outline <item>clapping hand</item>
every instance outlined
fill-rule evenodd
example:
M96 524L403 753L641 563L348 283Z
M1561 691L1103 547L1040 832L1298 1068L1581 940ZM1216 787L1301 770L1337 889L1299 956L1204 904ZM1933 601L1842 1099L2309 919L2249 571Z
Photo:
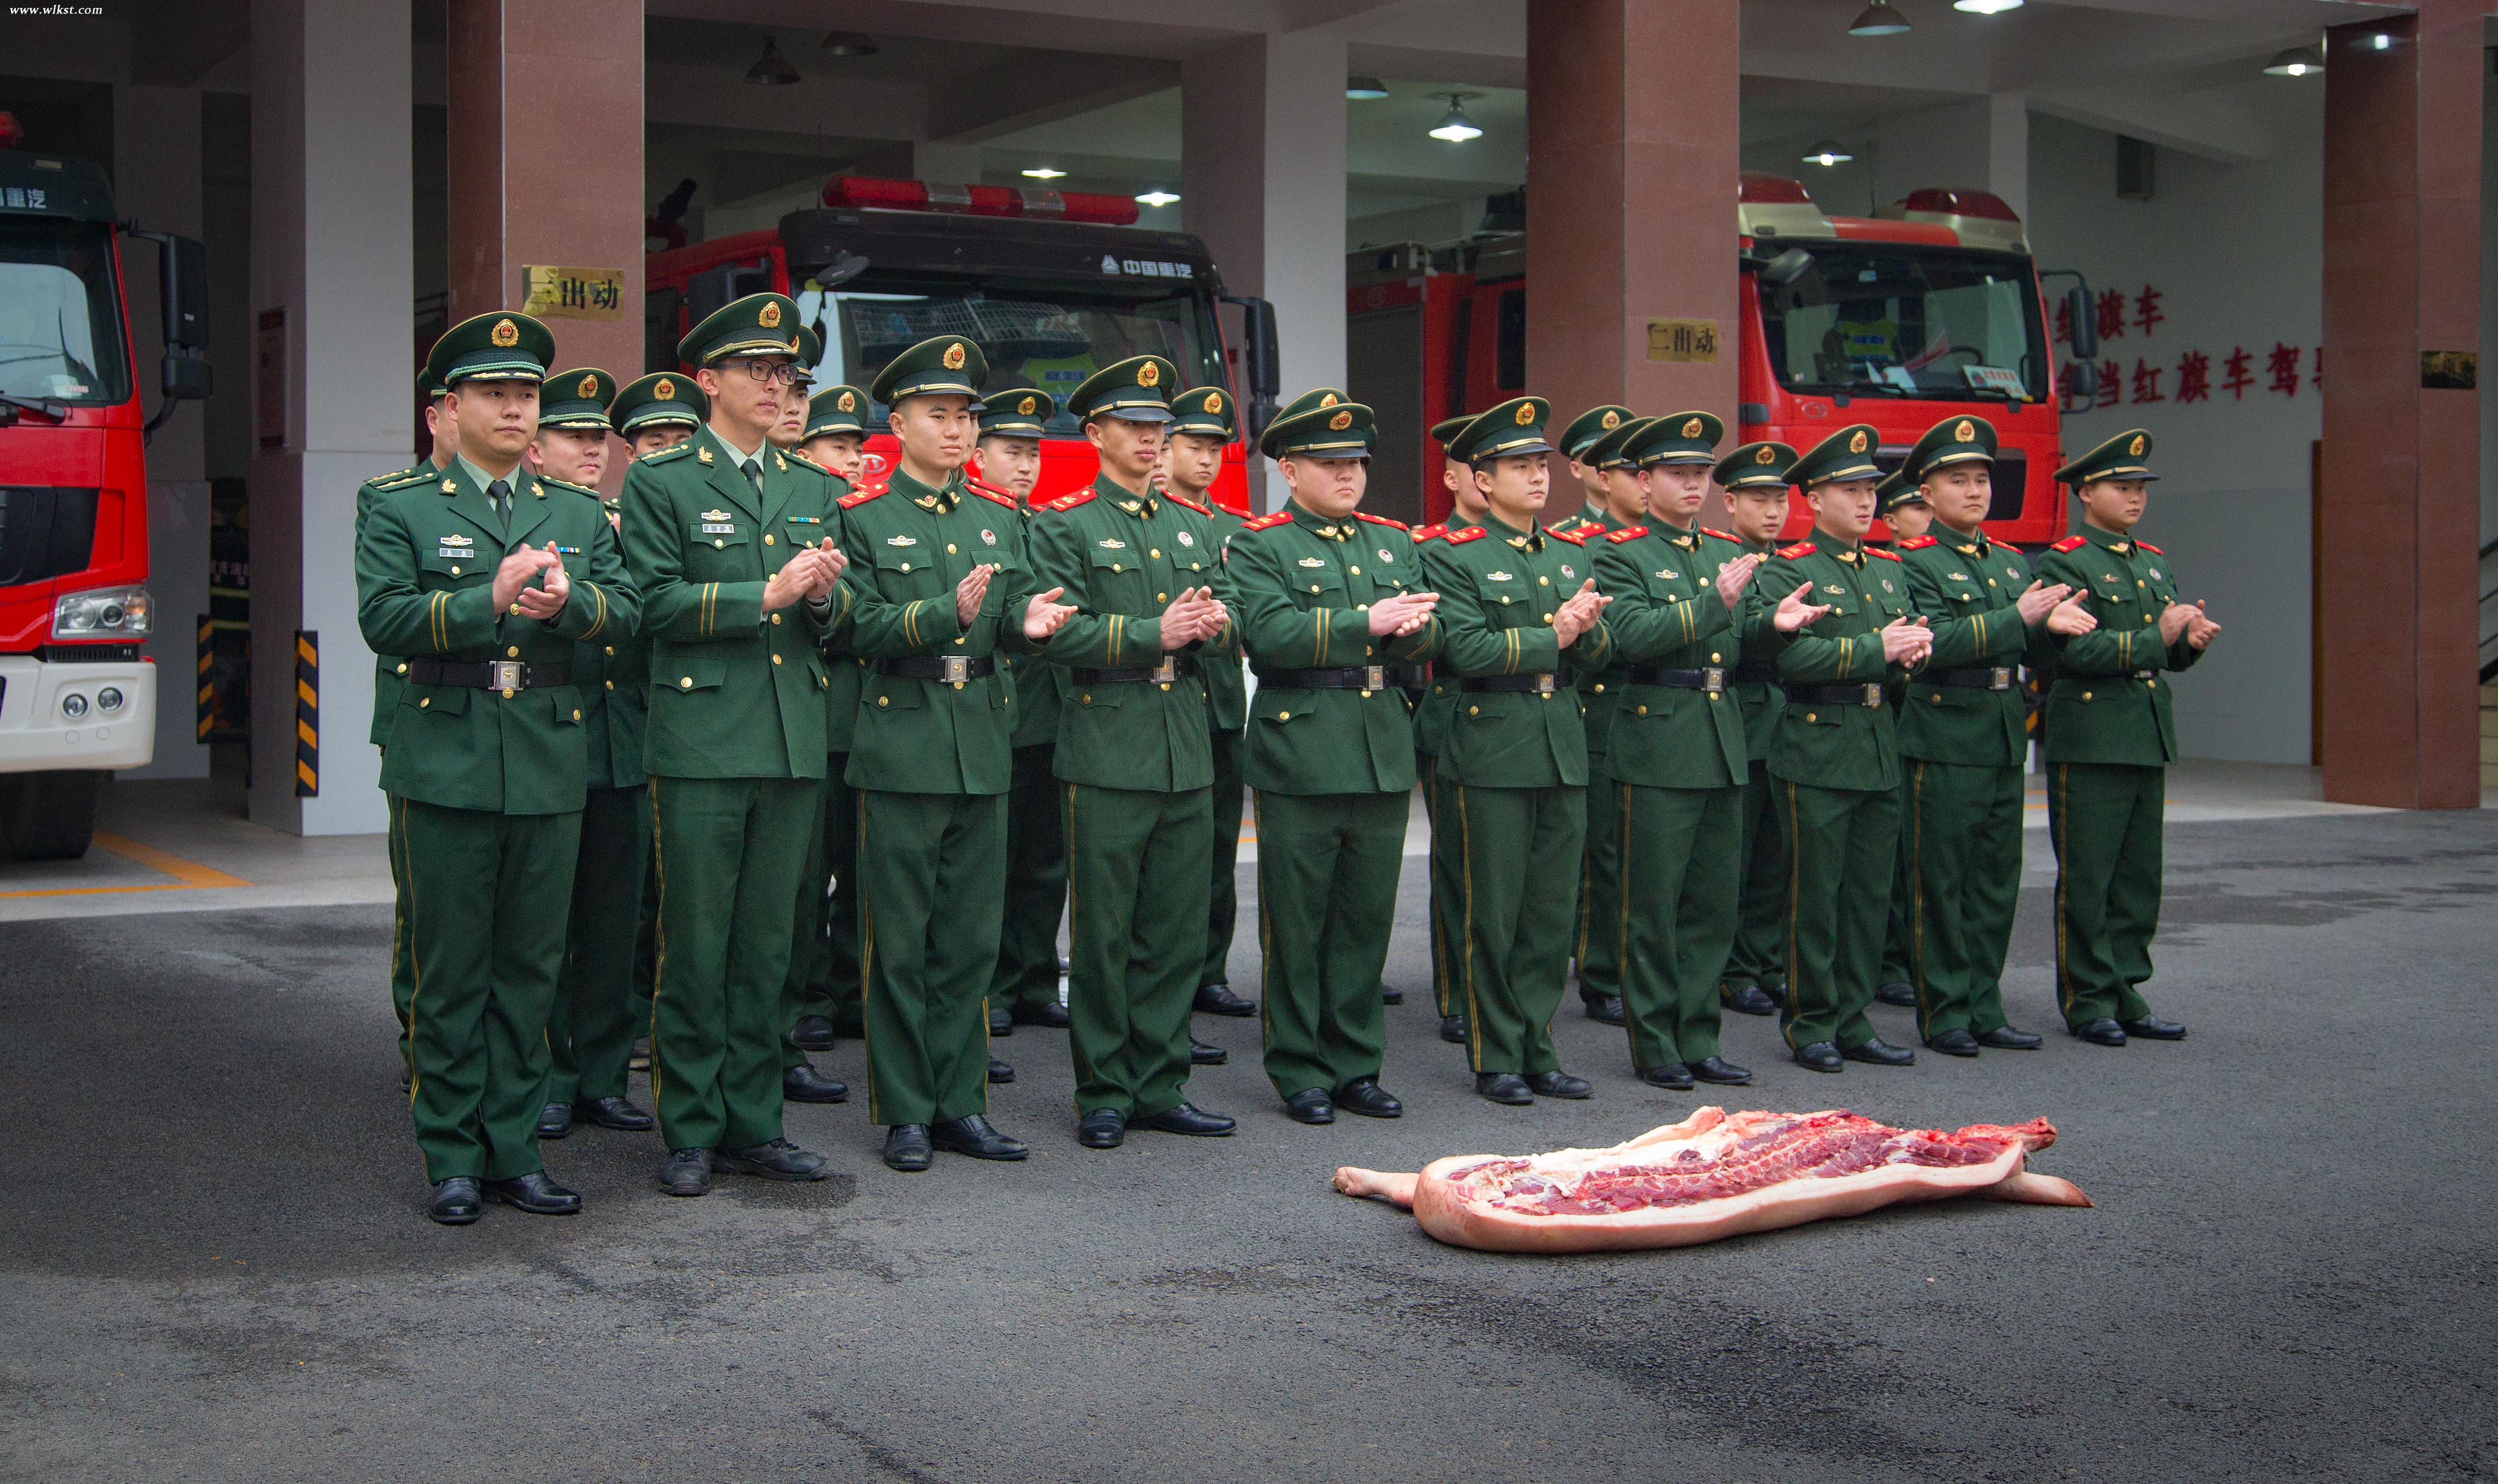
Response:
M1432 618L1438 599L1437 592L1412 592L1399 594L1371 606L1368 616L1368 632L1375 637L1406 637L1418 631Z
M1879 630L1885 660L1890 663L1913 666L1923 660L1931 651L1933 636L1921 615L1893 619Z
M1721 567L1714 580L1716 590L1729 612L1737 608L1745 589L1764 558L1758 553L1746 553Z
M1596 592L1591 579L1584 581L1581 589L1560 605L1552 619L1559 648L1568 649L1599 621L1602 611L1613 599Z
M2097 617L2086 607L2088 593L2075 593L2051 609L2046 620L2046 628L2052 634L2065 637L2072 637L2092 632L2098 625Z
M977 615L989 581L996 569L993 564L983 563L975 566L958 584L955 593L955 609L959 626L968 629Z
M1025 637L1034 640L1046 639L1057 631L1076 611L1073 607L1056 602L1063 594L1064 587L1054 587L1047 592L1036 595L1025 606L1022 627Z
M1162 647L1167 651L1181 649L1192 644L1211 639L1220 633L1228 617L1222 604L1213 599L1210 586L1182 590L1166 610L1160 621Z
M540 586L521 586L514 599L522 616L544 621L552 620L561 613L569 597L569 580L554 543L550 542L540 553L545 559L540 565Z
M2060 584L2052 587L2045 585L2042 580L2035 580L2016 598L2016 608L2024 625L2035 625L2066 600L2072 590L2069 584Z
M2192 616L2186 627L2185 636L2190 647L2199 652L2204 649L2221 631L2222 626L2204 616L2204 603L2199 599L2193 607Z
M1810 604L1806 601L1812 590L1812 584L1807 581L1779 602L1773 616L1773 626L1780 633L1793 634L1834 612L1831 606Z
M507 554L498 565L492 587L492 595L497 613L510 610L519 599L525 587L540 571L551 565L560 565L551 544L544 550L524 547Z

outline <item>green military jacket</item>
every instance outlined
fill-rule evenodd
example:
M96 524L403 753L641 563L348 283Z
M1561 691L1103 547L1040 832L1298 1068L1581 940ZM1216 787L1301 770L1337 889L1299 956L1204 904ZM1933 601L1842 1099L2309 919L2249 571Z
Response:
M851 750L866 663L855 655L850 626L845 623L830 626L819 647L826 675L827 753L838 756ZM825 531L848 555L856 555L849 551L837 500L851 491L850 483L795 452L786 454L788 460L824 475L837 507L826 519ZM849 587L854 598L856 587Z
M1649 787L1719 788L1743 785L1748 771L1740 704L1724 692L1641 681L1636 670L1648 667L1703 672L1731 670L1736 658L1737 610L1730 611L1714 586L1720 561L1712 537L1660 524L1625 526L1591 544L1599 589L1614 600L1605 616L1615 641L1617 710L1604 767L1608 777Z
M598 788L628 789L643 787L642 745L648 709L649 642L630 631L600 636L575 644L572 681L581 694L590 785ZM608 507L612 525L621 507Z
M1210 787L1213 779L1205 687L1194 669L1168 683L1147 679L1096 682L1078 672L1094 670L1150 670L1162 664L1160 616L1182 589L1210 584L1220 562L1217 526L1202 506L1158 494L1135 495L1103 474L1091 489L1046 503L1033 525L1030 557L1042 589L1063 587L1062 602L1077 609L1048 645L1047 658L1068 668L1054 774L1065 781L1100 787L1169 793ZM1234 622L1214 640L1194 644L1186 656L1200 666L1237 663L1237 628Z
M1057 743L1065 683L1063 669L1034 655L1000 654L1000 667L1009 676L1014 689L1012 745L1017 748ZM1022 535L1027 563L1030 559L1035 510L1028 505L1018 508L1014 519Z
M1731 688L1742 710L1748 761L1766 761L1785 704L1784 689L1772 679L1735 679ZM1764 594L1763 585L1767 578L1768 557L1775 554L1775 543L1754 543L1708 528L1703 535L1718 543L1722 564L1748 553L1765 558L1745 591L1745 606L1737 612L1741 628L1757 594L1766 596L1772 610L1786 593ZM1763 658L1763 649L1742 668L1751 672L1775 671L1775 661Z
M1748 591L1743 636L1759 653L1775 655L1782 682L1792 686L1875 686L1901 683L1906 672L1885 661L1877 630L1911 612L1905 568L1893 553L1868 549L1832 550L1825 534L1781 550L1758 570ZM1895 712L1881 692L1870 704L1855 695L1837 701L1788 699L1775 732L1767 766L1772 776L1817 787L1858 790L1894 790L1900 782ZM1785 595L1807 581L1814 584L1809 602L1834 611L1790 636L1777 633L1772 616Z
M1967 766L2021 767L2027 756L2026 691L2018 682L2018 667L2026 661L2038 664L2051 656L2043 625L2026 626L2015 605L2033 578L2019 551L1980 534L1970 539L1939 525L1937 533L1911 538L1894 548L1908 575L1913 611L1925 615L1935 637L1932 654L1908 683L1897 732L1903 756ZM1934 681L1936 671L2002 670L2013 683L2002 690L1944 685Z
M632 632L640 603L596 493L515 469L509 529L486 493L456 461L452 468L377 492L355 546L360 629L375 653L466 664L513 660L531 667L568 667L577 643ZM467 685L424 684L411 679L403 685L387 739L380 785L391 794L440 806L531 815L582 809L589 776L578 683L498 691ZM492 587L501 558L522 547L553 544L562 556L572 594L555 620L543 622L495 608Z
M1585 722L1591 760L1599 772L1603 771L1602 759L1607 750L1611 727L1624 680L1623 660L1618 650L1603 671L1579 670L1574 679L1585 707ZM1628 524L1616 520L1607 512L1591 505L1571 522L1566 523L1565 534L1579 538L1589 554L1590 572L1605 537Z
M1425 582L1438 594L1444 666L1454 696L1442 756L1457 783L1480 787L1585 786L1589 778L1583 705L1562 669L1600 670L1612 660L1613 638L1602 618L1565 651L1550 622L1558 605L1592 576L1581 542L1538 524L1522 532L1489 517L1486 523L1456 531L1424 547ZM1554 675L1552 690L1465 690L1465 678Z
M386 747L407 668L404 658L378 652L375 657L371 720L368 740L377 747ZM436 477L435 466L430 462L376 477L364 483L357 491L353 534L360 544L368 514L375 499L386 490L426 483Z
M1010 791L1015 685L1009 675L997 672L956 679L893 675L885 668L898 662L997 659L1001 650L1032 654L1041 649L1022 635L1022 613L1038 585L1025 555L1023 529L1010 500L972 487L958 470L943 488L929 488L898 469L839 500L858 595L849 625L854 652L868 662L846 780L851 787L896 793L1001 795ZM977 564L996 566L970 626L958 623L954 589Z
M1290 501L1284 510L1246 523L1232 538L1218 589L1260 679L1251 717L1245 781L1260 791L1297 795L1407 792L1416 784L1414 725L1404 694L1386 674L1377 688L1313 688L1289 684L1282 672L1394 666L1425 660L1438 650L1442 632L1436 616L1410 637L1373 636L1368 629L1370 605L1421 587L1423 576L1410 531L1399 522L1367 514L1329 521Z
M1457 681L1443 660L1435 663L1414 708L1413 721L1417 752L1434 758L1442 755L1458 689ZM1422 565L1425 547L1448 533L1446 524L1432 524L1413 529L1415 562Z
M1200 670L1208 697L1210 725L1213 730L1238 732L1245 724L1248 707L1248 688L1244 671L1236 660L1231 664L1207 663ZM1200 505L1213 522L1218 537L1215 572L1220 575L1223 553L1245 521L1238 516L1207 500Z
M2053 638L2057 669L2043 717L2047 762L2163 766L2178 759L2170 689L2161 673L2187 670L2201 657L2183 638L2163 646L2158 628L2159 616L2177 596L2173 568L2159 548L2084 524L2080 533L2056 544L2041 558L2035 574L2050 584L2067 584L2084 593L2099 626L2088 635Z
M719 778L822 778L828 755L825 661L819 647L826 634L846 625L855 595L846 575L823 606L801 601L767 615L760 606L766 584L797 548L840 533L832 478L767 446L762 450L762 496L736 468L736 455L707 426L690 439L637 460L627 470L623 498L623 537L627 567L643 596L642 633L651 641L652 690L644 751L644 770L657 776Z

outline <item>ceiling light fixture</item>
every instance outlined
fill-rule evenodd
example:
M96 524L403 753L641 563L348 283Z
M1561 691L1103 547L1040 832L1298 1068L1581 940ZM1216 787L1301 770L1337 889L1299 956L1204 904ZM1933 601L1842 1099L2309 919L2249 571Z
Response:
M1954 8L1959 11L1985 16L1997 15L2021 7L2025 0L1954 0Z
M821 50L830 55L840 57L863 57L878 54L881 48L875 39L864 33L849 31L831 31L825 36L819 45Z
M1044 180L1061 178L1068 173L1046 166L1037 166L1023 170L1019 173L1026 177Z
M1907 32L1911 27L1906 16L1887 0L1874 0L1848 26L1848 35L1859 37L1873 37L1894 35Z
M1161 207L1178 203L1182 198L1178 195L1156 187L1133 197L1135 201L1141 205L1152 207Z
M1390 97L1389 91L1383 80L1376 77L1365 75L1355 75L1348 78L1346 87L1346 97L1350 100L1373 101Z
M2325 66L2322 48L2308 47L2290 47L2279 51L2262 70L2265 76L2298 78L2321 74Z
M1804 163L1815 164L1827 168L1850 161L1855 157L1844 145L1833 141L1825 141L1815 144L1809 153L1802 157Z
M775 86L794 84L802 81L802 77L778 49L776 38L767 37L766 44L760 56L745 75L745 81L750 85Z
M1452 106L1437 125L1428 131L1428 136L1450 142L1461 142L1481 137L1484 131L1471 122L1463 111L1463 102L1483 95L1469 91L1432 95L1447 97Z

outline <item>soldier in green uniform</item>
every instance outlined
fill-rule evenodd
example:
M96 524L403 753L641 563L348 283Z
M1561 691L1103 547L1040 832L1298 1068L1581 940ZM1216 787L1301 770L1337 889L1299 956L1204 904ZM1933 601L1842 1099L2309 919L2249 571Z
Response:
M1899 767L1889 689L1925 657L1932 636L1910 610L1905 572L1895 555L1861 545L1874 516L1874 428L1857 424L1838 430L1801 458L1788 472L1815 515L1813 539L1783 548L1767 563L1748 605L1744 643L1776 656L1787 699L1768 760L1790 864L1786 923L1788 982L1780 1028L1798 1062L1815 1071L1840 1072L1848 1058L1885 1065L1908 1065L1914 1053L1879 1041L1865 1014L1875 986L1899 829Z
M678 346L710 401L710 422L691 439L638 460L626 471L622 527L627 562L645 598L643 632L652 642L652 692L643 764L652 780L659 907L652 1036L652 1087L666 1154L659 1184L672 1195L707 1194L715 1168L790 1182L823 1179L823 1159L783 1138L783 1049L788 1026L785 986L800 879L817 821L827 748L821 638L847 622L853 595L841 574L847 562L825 531L836 516L830 477L771 448L769 438L798 375L795 303L768 293L732 301L693 328Z
M1186 499L1157 495L1148 480L1160 452L1177 370L1168 360L1144 355L1095 371L1069 399L1101 461L1093 488L1049 502L1033 524L1032 559L1040 577L1077 609L1046 649L1067 680L1054 770L1062 784L1070 860L1071 1047L1077 1085L1078 1142L1087 1148L1117 1148L1132 1124L1181 1134L1229 1135L1235 1121L1201 1111L1184 1098L1190 1064L1188 1020L1203 951L1213 777L1201 664L1236 663L1237 647L1225 609L1211 594L1220 538L1210 515Z
M870 400L866 390L844 383L811 395L798 450L813 463L854 487L859 483L864 466L865 420Z
M1547 529L1574 533L1583 521L1609 507L1610 491L1600 465L1585 457L1590 447L1603 435L1619 427L1635 416L1629 408L1616 404L1605 404L1585 411L1564 426L1555 446L1563 454L1583 503L1547 522Z
M1585 711L1589 757L1586 838L1583 849L1578 919L1572 944L1580 996L1587 1017L1607 1025L1624 1025L1620 934L1613 930L1620 923L1620 820L1617 817L1617 792L1605 771L1604 756L1612 720L1625 679L1618 647L1613 665L1597 671L1580 670L1574 679ZM1644 432L1653 420L1634 417L1616 422L1585 447L1573 463L1593 470L1601 501L1592 501L1567 531L1588 545L1591 572L1599 539L1646 520L1646 495L1639 470L1624 453L1630 441Z
M1400 522L1360 512L1374 431L1371 408L1348 401L1275 420L1264 433L1259 450L1277 463L1290 494L1284 509L1249 522L1232 539L1221 590L1259 678L1246 772L1258 798L1258 883L1264 1067L1292 1118L1304 1123L1332 1123L1337 1107L1368 1117L1398 1117L1403 1105L1378 1085L1386 1028L1378 990L1393 923L1415 753L1408 703L1392 681L1393 666L1427 659L1439 647L1435 595L1424 589L1410 531Z
M1456 929L1462 866L1453 813L1445 813L1440 759L1458 690L1457 677L1441 673L1445 665L1433 665L1421 685L1411 688L1418 770L1430 831L1428 917L1432 980L1440 1039L1458 1046L1466 1043L1462 996L1456 988ZM1435 424L1428 435L1443 448L1442 481L1452 499L1449 519L1414 530L1417 562L1425 546L1456 531L1482 524L1488 508L1472 479L1471 467L1447 454L1452 441L1473 419L1463 414Z
M1921 1037L1931 1049L1953 1056L1977 1056L1982 1048L2034 1050L2043 1038L2008 1026L2000 986L2020 886L2027 706L2018 667L2051 657L2051 636L2079 636L2097 625L2069 587L2035 582L2018 550L1993 542L1983 529L1998 434L1983 418L1962 417L1939 422L1913 446L1899 475L1921 490L1940 528L1897 543L1915 605L1935 634L1931 657L1910 682L1898 726L1905 774L1902 868L1909 882L1908 963Z
M2036 569L2042 582L2069 584L2098 623L2090 634L2057 638L2057 671L2043 716L2051 835L2059 865L2056 945L2060 1005L2070 1032L2097 1045L2121 1046L2130 1037L2183 1039L2184 1026L2153 1015L2138 989L2153 973L2149 951L2157 927L2162 889L2165 767L2178 757L2168 675L2194 666L2221 631L2199 603L2181 603L2172 564L2162 552L2131 535L2147 506L2152 436L2136 428L2111 438L2056 473L2081 501L2081 532L2055 545Z
M1612 640L1581 542L1544 527L1538 520L1549 487L1544 399L1530 396L1509 400L1480 415L1450 444L1449 453L1466 462L1489 507L1487 520L1424 547L1425 584L1438 595L1444 665L1459 689L1442 756L1461 859L1457 969L1477 1092L1498 1103L1526 1104L1536 1095L1586 1098L1591 1085L1558 1068L1548 1026L1562 991L1573 925L1574 890L1585 821L1586 745L1580 702L1560 668L1600 669L1611 660Z
M461 451L446 470L426 469L375 492L356 551L360 630L376 653L407 657L408 669L380 775L402 845L411 965L410 1112L433 1192L427 1214L446 1225L476 1220L482 1193L532 1214L577 1213L581 1200L545 1175L535 1131L550 1070L545 1026L563 960L565 901L571 890L587 785L581 702L568 669L575 644L633 630L638 604L596 493L526 474L521 458L537 428L539 383L554 345L543 326L522 314L497 312L462 322L437 340L429 366L456 405Z
M1910 963L1910 936L1915 888L1908 863L1910 784L1904 768L1899 864L1895 868L1875 999L1890 1006L1912 1007L1916 1004ZM1906 463L1876 484L1876 505L1892 532L1886 549L1897 554L1903 543L1926 535L1934 516L1922 487ZM1895 720L1906 699L1904 694L1894 699Z
M1784 910L1786 891L1785 859L1767 762L1784 699L1774 661L1745 652L1727 679L1734 701L1742 708L1748 774L1742 802L1743 837L1737 928L1719 991L1723 1008L1764 1017L1777 1013L1785 986ZM1790 505L1787 473L1798 454L1782 442L1755 442L1737 447L1716 464L1712 475L1724 494L1730 530L1739 553L1767 558L1775 550Z

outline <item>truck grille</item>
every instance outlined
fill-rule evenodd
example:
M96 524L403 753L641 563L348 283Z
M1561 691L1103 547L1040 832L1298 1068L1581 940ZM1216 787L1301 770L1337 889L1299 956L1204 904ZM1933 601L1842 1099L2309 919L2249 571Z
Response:
M0 586L23 584L80 571L88 566L93 548L98 493L96 489L55 487L0 487Z

